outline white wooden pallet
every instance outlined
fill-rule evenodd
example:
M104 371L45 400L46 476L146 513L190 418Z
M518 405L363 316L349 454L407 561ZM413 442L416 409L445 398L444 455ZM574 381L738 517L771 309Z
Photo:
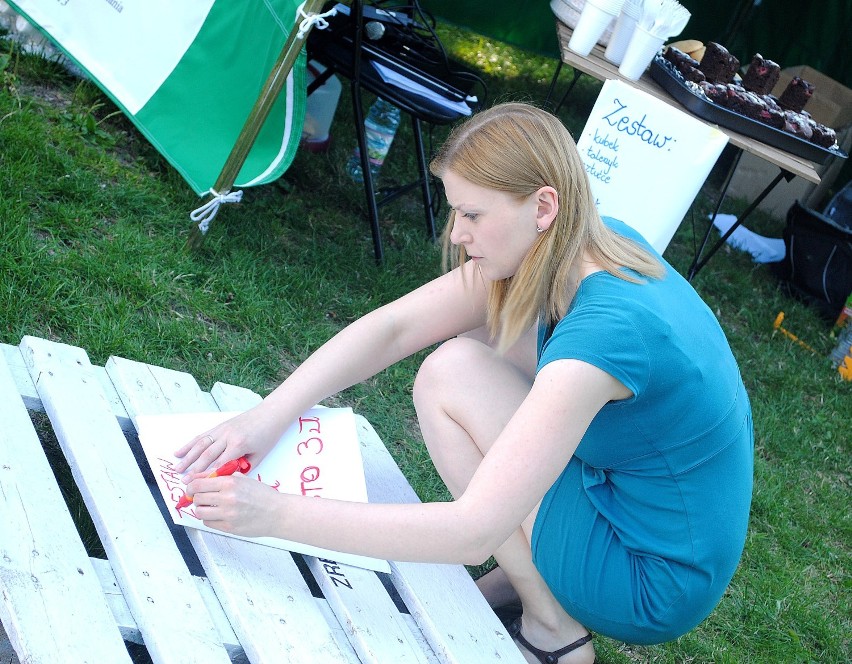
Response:
M112 356L104 367L93 366L83 349L26 336L18 347L0 343L0 621L0 662L109 664L130 661L124 641L143 643L155 663L275 662L357 664L524 662L520 654L462 566L392 563L390 576L307 557L308 580L288 552L193 529L186 532L205 574L193 577L166 524L127 442L138 414L244 409L261 398L245 388L218 383L204 393L190 374ZM45 411L107 555L107 561L88 557L27 411ZM373 502L414 502L418 499L367 420L358 416L358 432L364 458L369 498ZM313 596L308 581L320 587L323 597ZM390 586L406 609L402 610L388 591Z

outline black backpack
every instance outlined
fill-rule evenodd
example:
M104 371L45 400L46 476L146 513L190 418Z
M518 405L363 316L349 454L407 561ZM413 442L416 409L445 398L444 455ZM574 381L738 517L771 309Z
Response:
M797 200L788 211L783 235L786 248L785 258L774 265L776 273L785 288L793 295L816 307L824 318L834 321L843 307L852 289L852 182L837 194L822 213L803 206Z

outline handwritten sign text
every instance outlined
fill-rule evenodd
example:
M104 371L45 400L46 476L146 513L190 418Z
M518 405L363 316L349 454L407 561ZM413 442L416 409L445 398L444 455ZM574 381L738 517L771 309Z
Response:
M315 408L302 415L287 430L270 452L250 471L250 477L264 483L281 492L311 497L366 502L367 494L359 443L351 410L346 408ZM181 525L211 531L197 516L192 504L174 510L186 490L182 475L174 471L177 460L172 454L189 440L237 414L233 413L204 413L137 416L137 425L140 441L172 519ZM263 544L381 571L390 571L386 562L269 537L245 538ZM337 583L346 583L346 578L338 575Z
M687 112L622 81L608 80L604 84L577 145L599 212L624 222L638 230L656 250L663 251L680 223L727 141L726 135L692 116Z

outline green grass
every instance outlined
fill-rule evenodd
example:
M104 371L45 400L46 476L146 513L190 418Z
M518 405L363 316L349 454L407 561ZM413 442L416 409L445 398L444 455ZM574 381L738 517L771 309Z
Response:
M218 380L267 393L316 347L348 322L439 274L439 250L425 240L418 196L406 197L381 210L387 260L377 267L363 210L363 190L349 181L343 169L354 140L345 92L332 130L334 143L327 155L302 152L277 184L246 190L243 205L224 207L199 251L186 250L190 212L199 199L96 88L72 78L54 64L5 49L0 64L0 343L17 344L27 333L79 346L99 365L113 354L192 373L206 391ZM599 638L599 661L609 664L632 662L842 662L851 661L849 419L852 387L831 370L827 357L832 345L827 324L806 306L785 296L767 268L725 247L693 281L728 333L753 401L756 431L756 480L750 532L742 564L721 605L705 623L676 642L653 647L632 647ZM411 387L421 354L340 395L335 403L351 405L372 422L423 500L448 498L424 451L411 403ZM543 100L556 63L458 29L440 26L442 40L454 56L479 70L489 84L489 101ZM668 249L667 258L684 273L714 200L712 181L702 193ZM600 86L583 76L562 113L566 125L578 134ZM401 129L381 176L385 182L403 180L414 173L410 132ZM777 312L785 311L784 326L818 351L811 353L772 330ZM767 235L780 235L781 221L757 215L748 227ZM732 201L722 211L742 210L745 201ZM435 129L431 138L437 146L447 129Z

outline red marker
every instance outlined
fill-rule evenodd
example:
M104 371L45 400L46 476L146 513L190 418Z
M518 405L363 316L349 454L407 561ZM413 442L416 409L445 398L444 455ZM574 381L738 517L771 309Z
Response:
M251 468L251 464L244 455L238 458L225 463L206 477L211 478L231 475L237 472L248 473ZM185 493L179 500L175 507L178 512L193 503L193 498Z

